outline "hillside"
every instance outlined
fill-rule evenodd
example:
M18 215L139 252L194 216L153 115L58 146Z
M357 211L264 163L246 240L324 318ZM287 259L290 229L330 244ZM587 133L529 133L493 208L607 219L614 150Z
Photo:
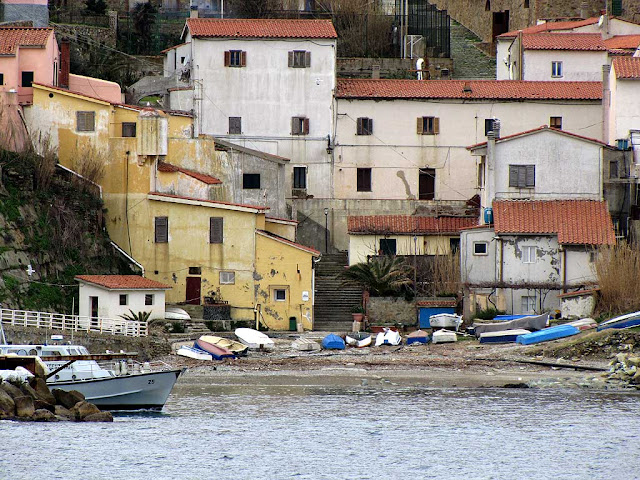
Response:
M73 279L76 274L134 273L123 257L115 251L103 225L103 208L98 189L93 185L56 166L55 157L44 158L31 152L21 154L0 150L0 301L5 308L71 313L74 296L77 313L78 287ZM29 264L34 272L29 275Z

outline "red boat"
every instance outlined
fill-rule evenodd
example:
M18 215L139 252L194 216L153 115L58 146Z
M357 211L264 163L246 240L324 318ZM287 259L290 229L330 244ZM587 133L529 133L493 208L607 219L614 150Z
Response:
M220 360L227 358L235 358L235 354L229 350L223 347L218 346L202 340L203 339L199 339L195 341L194 346L212 355L213 359Z

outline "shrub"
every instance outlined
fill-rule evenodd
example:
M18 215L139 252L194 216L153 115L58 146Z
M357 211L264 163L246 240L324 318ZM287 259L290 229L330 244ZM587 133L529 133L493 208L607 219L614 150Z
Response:
M475 319L476 318L484 320L489 320L494 319L497 315L501 315L505 313L504 311L498 310L492 307L488 307L488 308L481 310L477 311L475 315Z
M608 247L604 247L599 250L595 266L600 292L598 303L596 307L596 313L608 312L613 315L628 312L640 310L640 297L638 293L640 289L640 250L624 241L618 245Z

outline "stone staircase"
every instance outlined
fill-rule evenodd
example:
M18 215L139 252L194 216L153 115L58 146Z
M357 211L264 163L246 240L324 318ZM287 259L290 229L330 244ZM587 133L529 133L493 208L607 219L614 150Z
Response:
M451 56L453 60L453 79L496 79L496 62L495 57L488 56L479 47L481 40L474 33L452 19L451 22Z
M355 286L343 286L337 277L345 268L348 262L346 253L337 253L333 254L324 254L316 266L315 283L314 330L318 331L345 332L351 331L352 324L351 309L356 305L360 305L362 301L362 290Z

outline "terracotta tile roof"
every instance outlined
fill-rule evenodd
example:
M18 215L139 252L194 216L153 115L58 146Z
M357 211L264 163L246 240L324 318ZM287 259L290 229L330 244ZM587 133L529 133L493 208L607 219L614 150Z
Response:
M558 298L567 298L588 295L590 296L598 294L600 290L599 288L593 288L595 289L581 290L575 291L562 294L558 295Z
M600 140L576 134L563 130L550 127L546 125L543 125L537 128L502 137L496 140L496 143L500 143L511 139L536 133L542 131L551 131L560 134L595 143L613 150L615 150L615 148ZM466 147L469 150L486 147L487 143L486 141Z
M189 42L185 42L187 43L182 43L168 48L161 51L159 52L162 54L166 53L172 50L189 44Z
M621 79L640 79L640 57L618 57L614 58L612 63L616 74L616 78Z
M457 307L457 301L453 300L425 300L416 302L416 306L427 307L431 306L436 307Z
M53 34L53 28L16 27L0 27L0 55L15 55L19 46L36 47L45 47L49 37Z
M312 254L315 256L320 256L321 252L310 247L305 246L289 240L273 233L263 230L257 229L256 231L257 233L270 238L280 242L294 247Z
M227 206L234 207L238 207L257 210L262 212L270 209L269 207L245 204L241 204L211 200L192 197L182 196L152 191L147 195L152 195L158 197L162 197L170 199L193 201L194 202L201 202L214 205L219 205L222 207Z
M435 217L400 215L381 215L377 216L348 216L348 232L351 234L384 234L388 233L403 234L458 234L462 228L475 225L478 221L476 217Z
M608 49L631 49L635 50L640 44L640 35L617 35L603 41L605 45Z
M592 25L598 23L600 17L593 17L583 20L559 21L547 22L529 27L521 30L524 33L539 33L547 31L552 31L571 30L585 26ZM499 38L512 37L516 37L520 30L514 30L500 35Z
M499 234L557 234L559 244L595 245L615 244L615 235L611 218L605 202L590 200L556 200L544 201L502 200L493 202L494 226L495 232Z
M331 20L270 19L226 19L204 18L189 18L187 22L187 27L193 37L272 38L323 38L336 39L337 35Z
M338 79L336 93L337 98L406 99L475 99L498 100L593 100L601 101L602 96L602 82L536 81L496 80L477 80L473 81L453 80L396 80L382 79L378 80L366 79Z
M173 287L138 275L77 275L75 279L101 286L110 289L141 289L145 290L150 289L169 289Z
M217 178L191 170L186 169L164 162L158 162L158 171L169 173L179 172L196 179L208 185L220 184L223 182Z
M584 51L606 51L607 49L599 33L541 33L537 34L523 34L523 43L525 50L561 50Z

